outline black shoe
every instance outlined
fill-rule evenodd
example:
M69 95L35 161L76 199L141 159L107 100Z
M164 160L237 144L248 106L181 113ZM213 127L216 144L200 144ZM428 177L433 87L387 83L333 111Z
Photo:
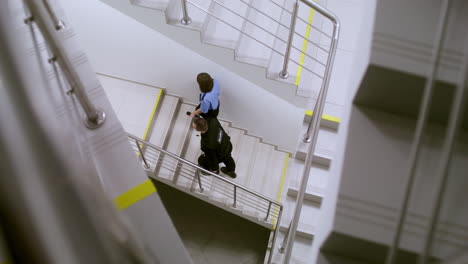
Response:
M235 172L236 171L227 171L227 168L226 167L222 167L221 170L223 173L233 178L236 178L237 176Z

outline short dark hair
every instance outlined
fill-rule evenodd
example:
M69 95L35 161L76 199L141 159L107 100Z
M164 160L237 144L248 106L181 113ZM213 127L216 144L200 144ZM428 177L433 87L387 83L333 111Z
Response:
M209 74L204 72L203 73L199 73L197 76L197 83L199 84L200 90L201 92L206 93L210 92L213 88L213 80Z
M196 130L200 132L208 129L208 123L206 119L198 117L194 117L196 118L193 118L192 122L194 125Z

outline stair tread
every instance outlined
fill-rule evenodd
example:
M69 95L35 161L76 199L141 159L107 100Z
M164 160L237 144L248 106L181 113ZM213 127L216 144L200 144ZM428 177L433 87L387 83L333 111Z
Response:
M320 201L323 196L324 196L330 172L328 167L318 164L312 163L310 174L304 198L308 200ZM290 167L288 170L288 194L295 197L299 188L302 175L304 167L304 162L296 159L292 159Z
M264 62L256 65L267 68L272 52L271 46L272 47L275 41L275 37L279 24L257 10L266 10L267 6L275 6L266 1L259 1L251 3L256 7L254 8L250 8L246 15L246 19L250 22L245 23L242 31L246 33L246 35L242 35L239 41L239 44L236 50L236 56L245 58L256 59L252 62ZM280 13L280 9L270 9L268 15L274 17L279 17Z
M281 179L283 175L283 170L285 165L285 161L288 154L281 151L273 150L269 160L269 164L267 170L267 177L264 182L262 188L261 192L268 197L273 200L277 199L280 188L281 183Z
M270 156L273 151L273 146L263 143L259 143L260 146L256 154L255 159L255 163L253 167L253 172L251 175L250 180L248 184L248 187L258 192L261 192L264 180L266 176L266 172L269 164L268 164Z
M224 47L233 49L236 47L244 21L241 17L223 7L224 6L240 15L244 16L247 11L247 6L241 2L219 0L217 1L223 5L222 6L214 2L213 1L210 7L210 12L223 19L223 22L212 16L207 17L202 33L204 42L217 45Z
M176 155L180 155L189 132L191 120L186 114L186 112L192 110L193 108L191 105L181 104L173 124L169 139L167 145L166 150ZM171 167L174 169L161 168L159 172L159 177L163 177L167 179L172 179L176 170L175 166L180 163L172 158L168 158L168 163L172 163Z
M321 211L320 204L310 201L304 201L299 222L297 231L297 235L308 238L312 238L316 232L316 228ZM296 199L292 197L288 197L285 201L285 209L280 225L280 230L284 232L288 228L293 215L294 214Z
M201 153L200 146L200 137L198 132L190 128L189 132L186 150L183 154L183 158L196 164L198 164L198 158ZM182 164L182 172L179 176L177 184L183 186L190 188L194 182L194 168L186 164Z
M272 155L273 150L273 146L259 142L256 154L254 158L254 164L252 168L247 186L250 189L256 192L262 193L262 190L265 179L267 176L266 172L269 164L268 163L270 159L270 155ZM243 212L249 214L253 216L257 215L257 218L266 213L266 209L264 210L252 206L244 208Z
M314 154L315 156L319 156L330 160L332 159L336 148L336 142L337 134L334 130L324 127L320 127L319 130L316 147ZM308 125L307 123L304 123L301 132L301 137L298 141L296 155L297 159L305 159L305 155L307 154L311 144L307 143L302 140L302 136L306 133Z
M173 118L175 114L175 110L179 102L179 98L173 96L165 95L162 99L159 111L153 125L151 133L150 133L148 141L153 144L159 147L163 147L169 129Z
M247 135L243 135L241 143L237 147L238 151L237 155L232 155L236 163L236 171L237 177L234 181L239 184L245 186L247 185L249 177L250 177L254 163L254 159L251 157L254 157L259 143L259 138Z
M161 11L164 11L167 7L170 1L171 0L130 0L130 2L134 5L140 6L142 7L149 8Z

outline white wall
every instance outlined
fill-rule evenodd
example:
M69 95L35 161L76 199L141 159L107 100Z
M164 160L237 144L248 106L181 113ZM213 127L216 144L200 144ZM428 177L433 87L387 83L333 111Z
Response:
M290 151L295 148L302 123L303 111L248 81L153 30L96 0L67 1L61 0L62 5L77 35L93 66L96 71L160 87L166 88L167 92L183 96L186 101L197 102L199 90L195 78L198 73L204 71L209 73L220 82L222 91L220 117L231 120L235 126L246 128L252 133L262 137L267 141Z
M328 181L326 193L321 206L321 215L318 224L319 228L315 236L312 252L312 257L317 257L321 246L333 228L336 209L336 204L338 200L339 188L343 171L344 153L348 136L349 124L351 112L350 110L353 104L354 97L360 85L361 80L366 70L370 60L371 44L373 29L376 4L376 0L364 1L360 3L366 7L361 9L366 11L361 14L360 25L356 26L357 36L357 42L353 54L353 73L350 77L345 103L345 110L340 125L336 152L330 170L331 172ZM318 259L311 263L321 263Z
M373 44L372 63L418 75L425 75L427 71L439 18L442 1L436 0L379 0L377 7L377 18L375 28ZM437 79L452 82L456 79L462 59L462 55L466 37L466 26L468 22L468 1L454 1L448 15L448 20L445 39L443 43Z
M408 159L414 134L415 120L362 107L353 107L352 120L343 168L344 172L341 180L334 231L382 244L389 244L394 231L394 227L404 190L408 167ZM432 254L442 259L455 255L464 250L468 242L468 207L466 201L468 181L466 177L468 154L468 134L464 133L457 138L454 144L454 149L448 169L448 180L437 227ZM439 167L444 130L443 126L431 124L425 130L416 170L414 183L400 247L413 252L419 252L422 247L437 192ZM355 255L365 255L365 251Z

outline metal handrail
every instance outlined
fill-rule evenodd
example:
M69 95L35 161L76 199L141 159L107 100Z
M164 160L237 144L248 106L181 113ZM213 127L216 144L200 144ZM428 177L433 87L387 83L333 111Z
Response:
M305 24L310 26L316 30L320 32L326 36L330 38L332 38L332 36L328 35L328 34L310 23L304 19L300 17L297 17L297 19L305 23ZM245 0L239 0L242 2L246 4L250 7L251 7L258 12L270 18L272 18L271 17L262 11L253 6L248 4L243 1ZM273 1L269 0L270 2L279 7L283 10L290 14L294 13L293 12L293 11L288 10L288 9L281 6ZM281 22L282 21L277 21L279 24L280 25L284 26L287 29L289 29L289 27ZM301 34L300 36L302 36Z
M324 108L337 47L339 36L340 23L338 19L334 14L318 4L309 0L296 0L292 13L286 51L284 54L274 48L269 46L261 41L226 22L211 12L193 3L189 0L182 0L183 4L182 6L184 17L187 15L187 1L199 9L216 18L225 24L237 30L242 34L246 35L280 55L284 56L283 67L279 74L281 78L288 78L288 67L289 61L295 62L297 65L301 65L290 57L292 47L296 49L302 54L316 61L319 61L293 46L293 38L295 34L303 36L295 32L296 20L299 19L297 15L300 1L309 7L315 10L333 23L333 36L323 33L332 39L328 51L314 43L312 43L329 54L325 65L321 64L325 67L324 76L321 76L303 65L300 66L313 74L323 79L319 94L314 109L314 114L305 134L303 140L311 145L306 158L304 171L297 197L295 212L288 229L285 239L280 247L280 253L286 251L284 263L289 263L291 256L293 243L291 243L295 236L302 207L305 192L311 168L313 156L316 146L321 118ZM233 11L228 9L230 11L251 23L252 22ZM214 0L213 1L225 8L225 6ZM301 20L312 27L311 23ZM279 7L291 13L285 7ZM260 27L262 29L271 35L272 33ZM285 41L273 34L275 38ZM274 250L271 248L270 253ZM272 19L269 15L268 18Z
M244 17L240 14L230 9L226 6L216 0L210 0L213 2L224 8L237 16L255 26L274 38L284 43L287 43L287 41L277 36L273 33L257 25L246 17ZM324 66L327 66L320 61L305 53L304 54L305 56L315 61ZM311 42L314 46L327 52L327 50L312 42ZM307 39L295 31L292 31L292 34L300 35L303 39ZM291 47L298 51L303 52L301 50L294 46Z
M326 17L333 23L333 37L331 41L330 50L328 55L327 66L325 70L324 78L314 110L314 114L307 131L304 137L304 141L310 143L310 147L306 158L304 170L300 186L300 189L297 196L295 212L291 221L289 233L285 242L286 244L286 251L284 259L284 263L288 263L291 257L293 244L292 242L295 237L302 208L305 193L315 151L321 119L325 105L326 98L329 86L335 56L338 43L340 24L338 18L332 13L315 2L308 0L299 0ZM291 31L294 31L295 18L293 16L291 24ZM289 40L289 46L292 42L292 36ZM283 67L283 72L286 70ZM296 1L296 7L298 4Z
M423 92L423 96L419 111L415 134L414 134L411 148L408 160L408 172L407 177L405 180L404 194L401 201L401 205L395 230L390 247L387 254L385 262L387 264L391 264L395 263L399 243L408 208L409 200L413 187L418 161L419 154L421 147L422 137L427 121L429 114L429 110L431 103L434 86L434 81L441 54L442 43L445 34L448 16L448 11L452 0L447 0L442 3L440 11L440 19L439 19L431 57L431 61L429 69L428 68L427 78Z
M289 25L284 25L281 21L277 21L272 17L264 11L260 10L254 6L249 4L243 0L239 0L243 3L257 12L263 15L273 21L278 23L278 25L283 27L287 30L291 29L290 28ZM311 24L303 19L299 17L297 17L297 19L303 21L306 25L310 26L316 30L323 34L329 38L333 38L330 36L325 32L324 32ZM309 42L311 43L318 48L326 52L328 52L328 50L313 42ZM306 37L300 34L296 31L295 30L294 34L300 37L306 41ZM285 42L287 42L282 39L277 37Z
M53 62L55 61L58 63L70 86L73 94L75 94L80 104L86 115L85 122L86 127L93 129L97 128L104 124L106 117L105 112L100 109L96 108L89 98L84 85L78 73L73 65L70 54L65 48L61 37L58 32L62 29L64 24L56 16L47 0L39 1L29 0L24 0L32 16L25 19L25 23L30 23L35 20L54 57L49 61Z
M237 31L242 34L250 38L265 47L272 50L272 51L281 56L284 56L284 53L278 50L259 40L252 35L247 33L223 20L222 18L211 12L192 2L188 0L181 0L189 3L198 9L217 19L221 22ZM300 62L292 58L289 58L290 61L301 67L309 72L314 75L322 79L324 77L313 70L306 66L301 64ZM315 61L321 63L321 62L307 54L297 48L297 47L293 46L294 49L310 58ZM316 44L317 43L309 42L311 43L316 47L322 50L324 49L321 46ZM301 38L306 39L305 37L300 34L296 33L295 34L295 35L299 35ZM251 23L256 26L258 26L257 25L251 22L249 23ZM280 39L282 38L277 38Z
M207 186L211 183L209 181L206 177L198 178L198 175L193 175L199 170L187 170L187 168L181 168L182 164L177 161L172 161L164 160L164 154L159 155L150 157L148 154L148 149L146 149L146 153L143 155L139 154L142 153L138 147L141 143L135 140L135 144L138 149L134 149L137 153L139 157L143 158L144 157L157 160L154 164L155 168L152 174L158 174L157 170L163 168L176 173L177 170L179 170L179 175L174 175L172 181L175 185L180 176L187 179L191 179L197 178L197 182L200 187ZM247 200L243 200L243 196L239 196L236 200L246 205L268 215L277 216L279 211L277 207L276 207L271 210L271 215L268 209L271 204L267 201L258 201L250 203L251 202ZM211 189L222 190L224 194L230 194L228 196L233 193L233 188L228 186L217 183L214 180L209 187ZM145 165L145 169L149 169L151 166L148 168ZM174 162L177 163L175 166Z
M272 239L272 243L274 244L276 240L277 234L279 231L283 209L282 203L271 199L255 191L249 189L241 185L205 169L194 163L184 159L155 145L141 139L131 134L127 134L129 139L135 142L139 155L143 160L145 169L149 166L145 156L146 155L140 146L141 143L145 147L147 151L149 150L157 151L159 155L152 157L156 159L156 167L160 166L170 170L173 168L161 166L164 155L175 159L176 166L175 173L180 167L180 173L184 164L196 170L189 172L192 174L191 179L196 178L197 180L199 191L203 193L203 181L201 176L200 178L200 173L202 172L231 186L230 190L233 190L233 202L232 206L235 208L241 200L239 194L239 189L258 198L263 202L267 202L267 204L258 205L262 206L267 211L263 221L268 221L270 214L277 218L274 227L274 231ZM270 250L268 263L271 263L273 250ZM250 205L252 208L261 209L255 206ZM271 208L273 204L277 208ZM248 205L245 202L243 204Z
M216 178L222 181L232 185L236 185L237 187L238 188L243 190L253 195L270 202L278 206L282 206L282 204L281 203L271 199L255 191L249 189L241 185L209 171L192 162L189 161L182 158L155 145L141 139L131 134L128 134L128 137L138 141L139 143L143 143L145 146L150 147L183 163L195 168Z

